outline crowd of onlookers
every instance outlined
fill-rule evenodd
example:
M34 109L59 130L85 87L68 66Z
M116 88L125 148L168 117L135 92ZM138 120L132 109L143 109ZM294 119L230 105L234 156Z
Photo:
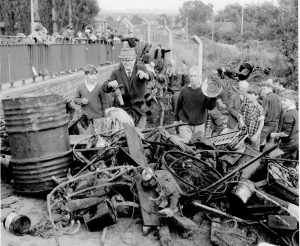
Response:
M75 30L72 24L70 24L65 27L59 32L55 32L51 35L49 35L47 30L42 24L38 23L35 27L33 32L27 36L23 33L17 33L16 36L0 36L0 44L7 44L5 45L14 44L44 44L49 45L54 44L69 43L73 44L78 43L82 44L87 43L102 43L112 45L116 43L120 43L121 38L125 38L115 30L111 29L107 29L103 32L94 29L93 25L87 25L84 30L75 32Z

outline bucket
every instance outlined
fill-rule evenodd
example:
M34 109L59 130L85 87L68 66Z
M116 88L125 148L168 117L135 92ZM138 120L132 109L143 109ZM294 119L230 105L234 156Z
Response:
M66 106L65 101L62 96L54 94L47 94L45 95L27 95L15 97L8 97L2 99L4 117L11 148L11 161L14 183L14 188L17 192L28 193L48 191L54 188L56 184L52 179L52 175L58 178L67 176L68 169L72 161L72 152L68 132L68 116L66 113Z
M116 223L117 221L117 217L115 209L113 205L109 200L105 200L92 209L86 214L83 217L85 223L88 229L93 232L94 231L99 231L103 229L104 228Z
M5 229L10 232L16 235L23 235L28 233L30 229L31 225L31 223L30 219L26 216L17 214L18 213L12 212L4 219L3 224Z

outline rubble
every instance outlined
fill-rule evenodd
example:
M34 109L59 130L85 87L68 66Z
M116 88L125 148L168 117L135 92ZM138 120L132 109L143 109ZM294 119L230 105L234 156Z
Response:
M101 231L101 245L105 244L107 229L122 217L133 218L142 217L142 234L147 235L152 231L156 231L161 245L175 245L172 236L173 232L184 238L193 237L206 220L211 220L210 240L215 245L237 245L261 245L266 242L276 245L294 245L299 226L298 203L298 177L294 160L291 167L286 167L281 163L290 161L268 157L269 153L277 147L275 146L262 153L256 152L245 144L244 152L236 151L234 146L239 146L243 138L236 134L229 140L223 136L206 139L199 138L190 144L185 144L177 138L175 129L178 125L161 126L150 129L139 130L130 124L120 123L116 131L110 130L93 135L87 135L72 142L74 156L76 160L65 178L51 177L57 186L47 195L47 208L49 217L30 230L29 234L46 238L55 237L57 246L61 235L75 235L84 227L91 231ZM259 233L251 232L252 228L258 228ZM261 170L265 170L263 176Z

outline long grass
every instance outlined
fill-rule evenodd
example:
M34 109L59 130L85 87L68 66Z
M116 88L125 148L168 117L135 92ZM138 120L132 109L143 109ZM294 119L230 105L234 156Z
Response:
M232 45L213 42L206 38L202 38L203 46L203 76L207 75L218 68L224 66L232 61L236 63L236 70L243 61L250 61L254 64L259 66L272 68L270 77L278 77L283 75L288 69L288 65L282 56L275 52L271 52L267 46L263 44L261 45L257 43L244 45ZM175 38L173 38L172 58L176 61L178 71L182 65L182 60L184 60L189 68L197 63L198 45L192 41L185 41ZM162 43L163 47L168 48L168 43ZM154 44L154 49L156 48Z

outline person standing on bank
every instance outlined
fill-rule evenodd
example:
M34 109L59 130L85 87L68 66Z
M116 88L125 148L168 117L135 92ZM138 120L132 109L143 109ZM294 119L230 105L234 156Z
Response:
M281 158L289 159L298 160L299 156L299 123L298 116L299 114L296 108L296 102L298 101L298 97L296 92L292 90L284 90L279 95L281 100L281 104L284 111L283 117L279 127L279 132L272 132L271 135L272 138L278 138L281 140L279 145L279 149L280 149L284 152L281 156Z
M144 64L137 64L136 54L133 48L129 48L123 47L119 56L121 63L120 67L113 71L111 75L110 79L103 84L102 88L105 93L110 93L119 88L121 92L123 99L124 104L122 106L115 96L113 104L114 107L120 107L126 111L134 120L135 124L140 128L144 128L146 120L145 113L137 106L143 101L146 90L146 84L153 79L154 75L153 73L147 70Z
M84 69L85 76L84 81L77 89L75 98L73 102L81 106L83 111L88 117L89 121L93 121L93 119L100 118L104 117L104 111L108 106L106 95L102 91L101 86L96 80L96 75L98 71L95 65L88 64Z
M179 135L184 143L189 143L193 135L201 131L204 136L205 129L205 123L207 119L207 110L212 110L216 105L216 98L209 98L203 94L201 87L202 82L199 78L199 69L195 66L190 69L189 74L190 80L190 84L183 87L180 92L174 114L175 120L174 124L181 123L186 123L189 125L184 125L179 127Z
M261 133L260 144L263 145L265 144L265 148L267 148L266 146L274 144L273 143L273 138L270 136L272 132L277 132L279 123L281 119L282 115L282 110L280 98L277 94L273 93L273 86L270 82L266 81L261 83L261 93L263 96L262 106L264 111L265 120L264 121L264 125Z
M244 81L240 81L238 84L238 91L232 95L229 101L228 106L228 110L229 114L227 124L227 132L232 132L238 130L238 122L239 110L241 106L246 99L247 95L247 91L249 87L249 83L245 80Z

